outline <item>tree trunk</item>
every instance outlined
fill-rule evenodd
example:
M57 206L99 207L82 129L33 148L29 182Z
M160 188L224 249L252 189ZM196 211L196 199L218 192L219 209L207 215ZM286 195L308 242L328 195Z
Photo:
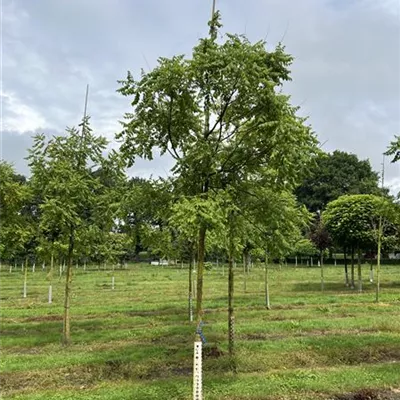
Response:
M24 276L23 293L23 298L26 298L27 296L27 281L28 263L28 258L25 259Z
M355 279L354 262L354 248L352 245L351 252L351 288L354 289L355 287Z
M347 288L349 285L348 267L347 258L347 250L345 246L344 251L344 260L345 278L345 284Z
M52 250L50 263L49 280L49 286L48 299L48 303L52 304L52 287L53 275L54 259L54 255Z
M196 317L198 324L202 320L202 316L203 312L202 308L203 292L203 284L204 266L205 250L206 228L202 226L199 232L199 243L198 254L197 277L197 282L196 305Z
M361 250L358 244L357 253L357 259L358 277L358 290L361 294L362 290L362 278L361 261Z
M321 250L320 255L320 263L321 285L321 292L325 291L324 290L324 274L323 257L323 253Z
M72 276L73 260L74 238L74 232L72 227L71 229L69 240L69 244L67 266L66 275L65 292L64 305L63 328L63 337L62 341L64 345L68 345L70 342L70 313L71 291Z
M322 268L323 264L323 252L321 249L320 254L320 265Z
M193 257L191 257L189 261L189 277L188 296L188 309L189 321L192 322L193 320L193 302L192 281L193 261Z
M235 325L234 308L233 302L234 288L234 281L233 258L232 249L229 255L229 266L228 289L228 341L229 355L232 356L234 355L234 334L235 330L234 323Z
M372 254L369 261L370 261L370 283L373 283L374 278L373 263L372 258Z
M243 254L243 276L244 282L243 280L244 286L244 291L246 294L247 288L246 276L247 272L247 257L245 251Z
M266 251L265 260L265 274L264 278L265 282L265 299L266 307L269 311L270 307L271 309L270 304L269 288L268 263L268 258L267 253Z
M376 296L375 301L379 303L380 287L380 276L381 252L382 240L383 232L382 223L382 219L381 215L379 219L378 232L378 239L377 256L376 277Z

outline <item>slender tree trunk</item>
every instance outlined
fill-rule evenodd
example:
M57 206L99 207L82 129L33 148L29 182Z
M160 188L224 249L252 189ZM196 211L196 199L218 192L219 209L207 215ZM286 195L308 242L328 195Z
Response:
M234 355L234 344L235 340L234 339L235 327L234 306L233 302L234 290L234 280L233 257L233 249L231 249L229 256L229 266L228 289L228 341L229 355L232 356Z
M354 289L355 287L355 279L354 262L354 248L352 245L351 250L351 288Z
M23 293L23 298L26 298L27 296L27 281L28 263L28 258L25 259L24 276Z
M244 291L246 294L247 288L246 276L247 272L247 259L245 251L243 254L243 276L244 282L243 280L244 286Z
M63 341L62 339L64 345L68 345L70 342L70 314L71 292L72 276L73 260L74 238L74 232L72 227L71 229L69 240L69 244L67 266L66 275L65 292L64 305L63 328Z
M345 246L344 251L344 261L345 279L345 284L347 288L349 285L348 265L347 258L347 249Z
M203 308L202 310L203 290L203 284L204 266L205 250L206 228L202 226L199 232L199 245L198 254L197 277L197 286L196 309L196 317L198 323L202 320Z
M271 309L270 305L269 286L269 276L268 271L269 273L268 264L268 256L266 251L265 258L265 272L264 276L265 290L265 301L266 307L268 310Z
M361 250L358 244L357 251L357 259L358 277L358 290L361 294L362 290L362 278L361 261Z
M48 303L51 304L52 302L52 289L53 275L54 259L54 255L52 250L50 263L49 280L49 286L48 299Z
M321 282L321 292L325 291L324 290L324 272L323 257L323 253L321 250L320 255L320 266Z
M374 275L373 266L372 257L371 255L369 262L370 260L370 283L373 283L374 279Z
M377 256L376 277L376 294L375 301L379 303L380 287L380 277L381 257L381 252L382 240L383 232L382 221L382 217L381 215L379 219L378 232L378 237Z
M192 259L193 259L191 256L189 263L189 277L188 296L188 307L189 321L192 322L193 320L193 304L192 279L193 263Z

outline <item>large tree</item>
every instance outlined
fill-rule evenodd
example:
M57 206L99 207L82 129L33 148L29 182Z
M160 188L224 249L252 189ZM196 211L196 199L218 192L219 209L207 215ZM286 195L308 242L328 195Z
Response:
M221 26L216 12L211 22L210 36L201 40L193 50L192 57L176 56L170 59L160 58L156 68L137 79L129 72L120 89L123 95L132 97L133 110L126 117L123 130L117 137L122 140L121 150L131 163L138 156L151 159L155 150L170 154L175 161L172 172L176 178L178 189L183 196L196 196L206 202L211 190L223 189L234 180L240 179L247 175L269 171L265 175L265 184L272 182L281 186L289 186L298 179L309 159L316 151L316 140L310 129L296 114L297 108L289 105L289 97L280 92L283 82L290 79L289 68L292 58L281 45L269 52L264 41L252 44L243 35L228 35L221 44L217 39L217 28ZM198 234L197 319L201 321L202 309L204 259L206 244L207 220L199 221Z
M327 204L332 201L345 194L378 194L382 192L379 186L379 177L377 173L373 171L368 160L359 160L356 155L340 151L335 151L332 153L322 153L316 158L316 162L310 174L296 190L296 194L300 202L306 205L309 210L314 212L325 209Z

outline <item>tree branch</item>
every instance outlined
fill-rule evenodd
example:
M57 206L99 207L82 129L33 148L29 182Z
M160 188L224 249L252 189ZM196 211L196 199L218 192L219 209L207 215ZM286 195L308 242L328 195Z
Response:
M173 143L172 138L171 130L172 124L172 113L173 97L174 96L170 95L169 110L168 123L168 127L167 131L168 135L168 138L171 144L172 149L175 156L173 156L172 152L167 148L168 152L172 155L175 160L180 160L180 157L177 152Z

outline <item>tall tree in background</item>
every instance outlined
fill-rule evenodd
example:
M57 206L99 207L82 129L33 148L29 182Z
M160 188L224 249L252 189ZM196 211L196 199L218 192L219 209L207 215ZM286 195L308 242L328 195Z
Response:
M296 190L296 194L299 201L307 207L310 211L314 212L325 209L327 204L332 201L345 194L380 194L379 181L378 173L373 171L368 160L359 160L356 155L340 151L335 151L330 154L320 154L316 160L316 165L312 168L311 173Z
M129 71L119 91L126 96L131 96L133 109L126 117L123 130L116 138L122 139L121 151L131 163L137 156L152 159L154 149L161 149L161 154L168 153L176 160L172 172L175 176L180 194L184 196L196 196L198 200L207 201L211 189L216 190L223 189L235 179L266 171L265 185L272 181L282 186L289 186L298 179L309 159L316 154L316 140L309 127L304 126L304 120L296 116L297 108L289 105L289 97L281 93L282 83L290 79L288 68L293 58L279 45L274 51L267 51L265 42L260 41L252 45L243 35L228 35L223 43L217 43L217 28L220 28L219 14L215 13L210 24L211 28L210 37L200 40L189 60L180 55L169 59L160 57L158 66L148 73L143 73L137 81ZM206 243L207 221L200 222L198 234L197 319L201 321L202 311L204 261Z

